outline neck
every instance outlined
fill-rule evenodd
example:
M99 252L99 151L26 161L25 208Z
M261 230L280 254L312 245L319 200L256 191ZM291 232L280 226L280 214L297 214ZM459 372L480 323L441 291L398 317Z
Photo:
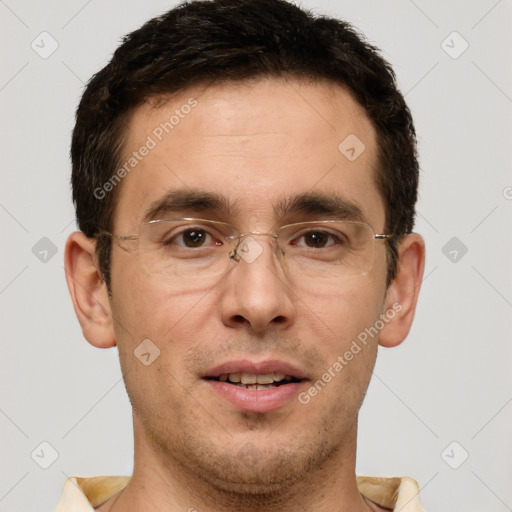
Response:
M295 512L299 510L306 512L365 512L373 510L363 498L357 488L355 472L355 462L357 431L357 421L348 431L341 446L333 452L321 467L314 467L297 480L275 487L250 487L226 488L226 482L207 481L204 476L191 470L173 458L169 453L155 445L145 431L142 424L134 413L135 452L134 469L132 477L127 487L118 495L112 498L105 509L111 512L139 512L143 510L151 510L155 512L172 512L185 510L191 512L227 512L237 508L253 512L267 512L271 509L277 512Z

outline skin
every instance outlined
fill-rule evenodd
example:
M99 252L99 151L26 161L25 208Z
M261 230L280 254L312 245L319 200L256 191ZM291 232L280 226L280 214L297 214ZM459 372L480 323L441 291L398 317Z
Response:
M357 416L371 376L379 344L390 348L404 341L412 322L424 267L424 242L418 234L408 235L401 243L398 275L387 289L385 241L376 242L375 263L369 273L340 281L291 280L282 270L267 238L259 239L264 252L254 263L233 263L226 277L203 287L172 283L144 271L137 257L113 244L111 297L98 271L93 242L80 233L72 233L66 247L66 274L75 309L86 339L97 348L118 347L125 383L133 408L135 457L133 477L125 490L99 508L104 511L168 511L196 509L201 512L237 510L330 511L380 510L363 499L357 488L355 476ZM376 132L362 109L344 89L336 85L263 78L252 82L193 88L159 102L149 102L135 110L126 131L126 157L141 146L154 129L192 96L199 104L122 181L114 219L115 234L135 234L149 206L167 192L178 189L199 190L222 195L234 205L228 217L209 217L235 224L243 231L273 232L276 225L295 220L317 220L323 217L317 214L298 219L279 218L273 207L280 201L307 192L339 196L357 205L378 234L384 232L385 208L374 181L377 158ZM352 340L398 302L402 310L305 406L294 398L279 409L264 413L242 412L212 391L201 376L215 365L234 359L289 361L304 372L308 380L300 390L305 391L350 347ZM337 148L350 133L365 143L366 150L352 163ZM143 365L132 353L147 337L162 351L150 366ZM208 217L208 213L185 210L176 217Z

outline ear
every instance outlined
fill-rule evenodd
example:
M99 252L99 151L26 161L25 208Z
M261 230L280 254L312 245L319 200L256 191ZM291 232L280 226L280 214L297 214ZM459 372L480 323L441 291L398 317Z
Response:
M398 267L396 276L387 291L385 302L385 312L389 312L388 316L389 320L380 332L379 345L386 347L394 347L403 342L410 330L413 320L423 276L425 261L425 244L423 238L419 235L414 233L405 236L398 249Z
M110 306L108 298L108 290L99 270L95 252L96 242L80 232L74 232L68 238L65 249L65 268L67 285L73 302L74 308L84 336L91 345L100 348L108 348L116 345Z

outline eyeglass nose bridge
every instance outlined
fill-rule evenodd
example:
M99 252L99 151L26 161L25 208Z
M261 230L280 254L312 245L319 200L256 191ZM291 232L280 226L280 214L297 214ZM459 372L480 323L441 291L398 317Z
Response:
M269 236L278 241L278 233L250 232L246 232L241 234L226 237L227 240L233 241L237 241L236 247L228 253L229 259L239 262L242 259L249 263L255 261L263 251L259 245L261 250L257 251L251 250L248 243L243 244L253 236ZM250 253L244 257L242 255L244 251Z

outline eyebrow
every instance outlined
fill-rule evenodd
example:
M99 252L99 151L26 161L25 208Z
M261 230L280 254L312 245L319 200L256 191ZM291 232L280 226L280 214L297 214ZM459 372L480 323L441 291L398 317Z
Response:
M225 197L215 193L199 190L174 190L167 193L161 198L152 203L145 212L143 221L146 222L160 218L171 213L205 213L222 217L232 216L236 207ZM334 194L314 193L305 193L280 200L274 207L275 214L279 218L301 215L310 216L320 215L326 217L342 220L367 221L360 207L354 203Z
M284 200L278 203L274 209L277 216L282 217L299 214L306 215L321 215L325 217L342 220L363 221L367 221L361 209L358 205L339 196L334 194L314 193L305 193Z
M207 212L212 214L225 215L229 215L233 208L225 197L214 193L197 190L174 190L167 193L166 195L152 203L150 207L145 212L143 221L146 222L159 218L170 213L185 212L189 211L198 212Z

